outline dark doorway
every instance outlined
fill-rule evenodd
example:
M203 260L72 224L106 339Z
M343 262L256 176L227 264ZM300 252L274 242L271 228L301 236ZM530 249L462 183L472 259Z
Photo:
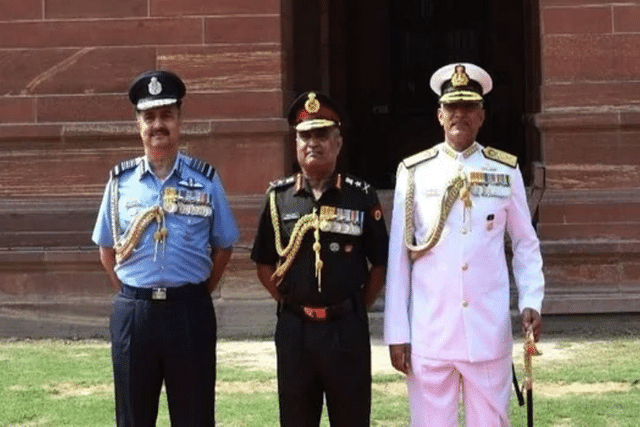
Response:
M527 118L538 109L538 64L536 12L528 2L505 0L313 0L302 2L285 0L293 23L283 34L285 45L283 50L292 49L289 59L285 58L285 98L292 98L295 93L313 89L325 91L342 103L351 118L346 135L346 148L340 163L351 172L364 178L379 188L392 188L398 162L403 158L428 148L443 140L442 131L436 119L437 98L429 86L430 75L440 66L453 62L471 62L480 65L492 75L495 87L486 100L487 118L478 138L479 142L517 155L526 180L530 162L539 159L537 134Z

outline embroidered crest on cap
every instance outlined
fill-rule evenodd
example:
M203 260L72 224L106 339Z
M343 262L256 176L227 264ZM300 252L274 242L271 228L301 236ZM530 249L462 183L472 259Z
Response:
M316 97L315 93L312 92L308 94L308 99L305 103L305 108L307 112L311 113L315 113L319 111L320 109L320 104Z
M150 83L148 84L148 88L149 94L155 96L155 95L159 95L162 91L162 85L158 80L156 76L152 77Z
M469 81L469 77L466 72L465 66L460 64L455 66L455 70L451 78L451 84L455 87L468 85Z

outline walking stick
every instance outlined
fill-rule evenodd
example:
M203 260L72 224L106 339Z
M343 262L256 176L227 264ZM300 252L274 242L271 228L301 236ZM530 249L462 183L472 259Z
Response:
M525 376L523 384L523 389L526 390L527 414L527 427L533 427L533 409L532 388L533 384L532 361L532 356L543 355L536 347L532 328L527 331L526 340L524 344L524 366Z

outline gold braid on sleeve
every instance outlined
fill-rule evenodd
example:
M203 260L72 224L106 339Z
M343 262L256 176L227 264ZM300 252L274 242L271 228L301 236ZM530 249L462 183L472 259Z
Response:
M275 236L275 243L277 252L281 259L285 259L280 261L275 271L271 277L272 280L279 284L290 267L301 246L303 238L307 231L314 228L316 241L313 248L316 253L316 274L320 282L320 271L322 267L322 262L319 258L320 247L319 238L319 217L315 211L300 218L296 223L292 231L290 239L286 247L283 248L279 222L279 217L276 202L276 194L275 190L270 192L270 214Z
M445 223L456 200L460 197L467 206L470 202L469 193L469 185L466 177L462 172L453 178L448 184L442 199L439 216L435 226L427 238L426 241L420 244L414 245L414 235L415 231L414 218L415 169L415 167L411 167L408 171L407 194L405 200L405 243L409 251L410 258L414 261L420 258L436 245L441 238Z

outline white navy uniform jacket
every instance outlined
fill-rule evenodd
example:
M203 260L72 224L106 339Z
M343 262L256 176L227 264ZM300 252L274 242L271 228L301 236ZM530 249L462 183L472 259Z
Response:
M463 153L457 153L444 142L430 149L404 160L398 168L392 215L386 288L384 337L387 344L411 343L413 355L431 359L475 362L493 360L510 355L512 350L512 334L509 304L509 275L505 255L505 231L510 235L513 249L513 270L519 293L519 309L531 308L541 312L544 287L539 241L532 225L521 174L513 156L475 143ZM404 240L408 167L415 167L414 220L415 243L423 243L438 219L443 195L447 185L458 173L464 173L471 183L471 208L466 208L460 199L456 200L447 219L440 241L423 256L412 263Z

